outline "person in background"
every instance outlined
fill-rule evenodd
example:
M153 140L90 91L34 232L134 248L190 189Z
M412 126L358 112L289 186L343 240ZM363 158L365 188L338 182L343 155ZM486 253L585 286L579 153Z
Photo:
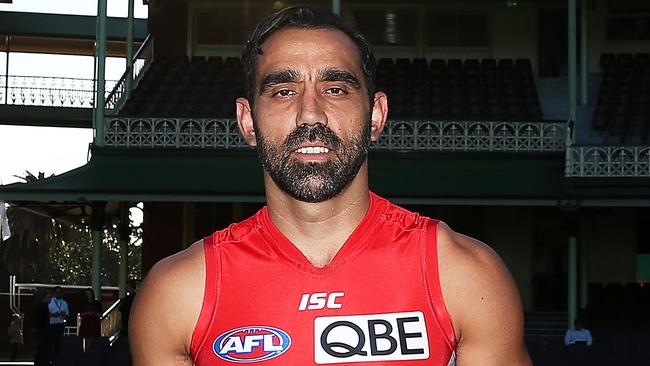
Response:
M35 306L33 315L34 321L34 329L37 341L34 358L34 365L36 366L49 365L50 361L51 344L49 340L49 315L50 317L48 306L52 298L52 295L50 291L40 292L40 291L35 294L36 298L41 300Z
M568 329L564 338L564 344L567 348L568 352L568 361L570 365L577 366L586 366L591 364L589 357L589 349L591 348L593 341L590 331L584 328L582 320L580 318L576 318L574 322L574 329Z
M10 348L10 360L11 362L15 361L19 351L23 343L22 318L21 314L13 313L11 319L10 324L7 330L9 336Z
M90 347L93 339L101 336L101 327L100 318L102 310L102 306L100 302L96 300L94 292L90 287L85 290L85 298L80 307L80 319L79 336L83 338L84 342L84 351L87 351Z
M51 356L50 360L55 360L60 348L65 328L65 323L70 314L68 303L62 298L63 294L62 288L59 286L54 287L54 296L48 304L49 316L49 339L52 350L51 354L48 352Z
M566 331L564 338L564 345L568 347L583 344L581 345L591 346L593 342L592 337L590 331L584 328L581 318L576 318L574 322L574 328Z

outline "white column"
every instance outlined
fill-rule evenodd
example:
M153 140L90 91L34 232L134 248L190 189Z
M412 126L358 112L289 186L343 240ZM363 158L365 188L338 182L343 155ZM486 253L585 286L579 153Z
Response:
M567 275L567 297L568 301L567 316L567 327L572 329L575 317L577 316L577 275L578 271L577 268L578 264L577 251L577 240L575 236L570 236L568 242L568 252Z
M340 10L341 4L340 0L332 0L332 12L340 15Z
M581 54L580 71L581 86L580 93L580 105L585 106L588 102L587 77L588 79L588 60L587 33L588 29L587 8L587 0L581 0L580 19L581 23L580 36L580 50Z
M126 92L126 98L129 98L132 90L133 78L133 53L134 31L134 0L129 0L128 3L127 35L126 57L127 65L127 72L125 94Z
M568 94L569 112L568 121L573 131L572 141L575 142L575 138L576 134L575 130L576 116L577 115L576 110L577 109L576 102L576 86L577 82L576 78L577 60L577 49L576 38L577 34L576 27L576 0L569 0L568 3L568 78L568 86L569 96Z
M95 77L97 81L94 115L94 129L95 135L94 144L97 146L104 146L104 128L105 96L105 69L106 47L107 40L106 33L106 17L107 0L98 0L97 28L96 37L96 73Z

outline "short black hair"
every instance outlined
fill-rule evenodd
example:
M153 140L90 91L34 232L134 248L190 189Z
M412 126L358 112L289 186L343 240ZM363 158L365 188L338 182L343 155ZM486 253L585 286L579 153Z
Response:
M57 285L57 286L54 287L54 291L58 290L62 290L62 287Z
M375 74L376 64L373 50L370 44L362 34L348 23L340 16L324 9L300 5L286 8L267 17L261 21L249 35L242 54L242 60L244 75L246 97L252 105L255 94L255 78L258 56L264 53L261 46L272 34L282 29L329 29L338 30L346 34L355 44L359 52L360 60L365 79L368 94L371 106L374 100L375 84Z

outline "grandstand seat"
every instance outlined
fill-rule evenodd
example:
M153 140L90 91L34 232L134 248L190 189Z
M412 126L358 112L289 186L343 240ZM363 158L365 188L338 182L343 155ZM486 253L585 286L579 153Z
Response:
M650 63L650 53L644 53L646 52L642 53L637 53L635 56L635 64L640 65L649 65Z
M607 71L611 69L615 64L616 62L616 58L614 54L610 53L602 53L600 59L599 64L600 66L603 71Z
M462 77L463 70L462 61L462 60L458 59L449 59L447 62L447 73L448 77L453 78L458 78Z
M491 58L486 58L488 59L483 59L481 62L481 73L483 77L488 76L492 76L496 75L498 70L496 60Z
M209 56L208 59L208 64L212 65L213 66L219 66L219 67L223 65L223 60L221 56Z
M463 105L461 104L449 104L448 107L448 117L454 119L464 119L465 117L465 109Z
M516 68L520 76L524 77L528 76L532 77L533 72L531 63L529 59L522 59L520 58L515 61Z
M446 73L446 65L445 60L441 59L432 59L430 63L429 72L430 77L434 79L443 79Z
M411 71L411 77L420 79L424 80L425 77L428 71L428 67L426 59L422 58L416 58L412 60Z

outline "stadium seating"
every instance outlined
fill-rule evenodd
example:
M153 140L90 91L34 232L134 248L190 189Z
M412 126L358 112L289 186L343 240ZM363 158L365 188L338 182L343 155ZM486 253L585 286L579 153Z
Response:
M620 141L624 142L629 135L638 135L643 143L646 144L650 130L650 53L639 53L635 55L627 53L617 55L606 53L601 55L600 66L603 71L603 77L592 121L594 129L607 132L611 135L616 135L620 137Z
M377 65L376 88L389 94L390 118L399 119L503 120L510 121L542 120L542 115L530 61L526 59L465 59L434 59L429 62L425 58L403 59L380 58ZM243 73L240 59L233 57L223 59L219 56L180 58L156 60L149 69L119 113L126 116L210 118L234 116L234 100L243 94Z

